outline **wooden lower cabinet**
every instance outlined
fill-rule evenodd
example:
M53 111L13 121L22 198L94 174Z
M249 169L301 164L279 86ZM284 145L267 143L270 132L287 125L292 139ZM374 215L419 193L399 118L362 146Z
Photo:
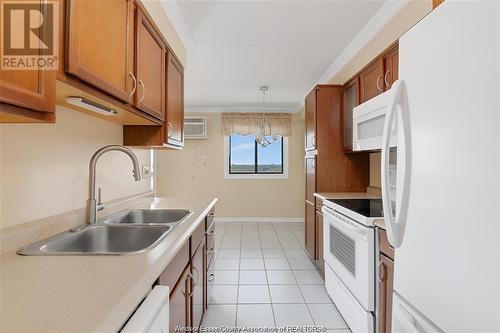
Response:
M315 243L316 234L315 221L315 204L306 201L305 208L305 245L306 249L309 253L309 255L313 260L315 257L316 246Z
M391 333L392 316L394 269L394 250L390 245L387 239L387 236L385 231L381 229L377 229L377 233L379 246L379 252L378 275L377 284L379 295L377 307L378 311L378 325L378 333Z
M314 261L321 274L324 276L324 266L323 243L323 215L320 211L316 210L315 222L316 230L316 241L315 246L316 244L316 250L315 259Z
M209 284L209 278L208 274L213 274L213 266L214 262L213 257L214 251L209 250L214 247L214 237L209 238L211 243L207 245L207 233L215 231L215 225L211 223L207 226L207 222L213 221L213 209L210 214L205 217L205 222L200 224L193 233L190 238L179 250L159 277L158 282L161 285L166 285L170 287L170 332L174 332L176 326L181 327L189 327L195 330L200 326L208 303L207 294L207 288Z
M191 265L192 282L191 316L191 327L199 327L205 311L205 302L206 270L206 256L205 237L198 247L191 260L192 264Z
M188 265L183 271L175 288L171 290L170 294L169 315L169 332L175 332L177 327L188 327L190 324L190 291L191 279L190 266Z
M382 254L380 255L378 284L379 290L379 301L378 305L379 313L379 333L391 333L392 315L392 307L393 289L394 267L394 261Z

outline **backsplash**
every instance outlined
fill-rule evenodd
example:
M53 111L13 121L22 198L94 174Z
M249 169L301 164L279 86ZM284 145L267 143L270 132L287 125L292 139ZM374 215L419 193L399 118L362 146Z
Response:
M377 188L381 188L381 156L380 152L375 152L377 153L371 153L370 156L370 186L373 187Z
M53 124L0 124L0 146L2 159L0 163L0 229L64 213L85 207L85 203L88 196L88 164L93 153L103 146L113 144L122 144L122 126L61 107L57 107L57 122ZM97 187L101 187L103 201L109 201L152 190L151 179L147 178L135 183L132 175L132 163L126 155L119 152L111 152L102 156L97 165ZM141 165L152 165L150 150L134 150Z

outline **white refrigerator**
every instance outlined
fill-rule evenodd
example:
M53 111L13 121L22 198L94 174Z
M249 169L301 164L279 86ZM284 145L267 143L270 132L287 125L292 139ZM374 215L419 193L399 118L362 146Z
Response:
M389 239L395 248L394 295L392 333L420 332L481 333L500 332L500 1L455 1L447 0L405 34L399 40L399 79L391 88L385 124L382 153L382 184L385 222ZM392 152L389 131L394 124L398 124L397 160ZM389 164L397 164L397 191L390 191Z

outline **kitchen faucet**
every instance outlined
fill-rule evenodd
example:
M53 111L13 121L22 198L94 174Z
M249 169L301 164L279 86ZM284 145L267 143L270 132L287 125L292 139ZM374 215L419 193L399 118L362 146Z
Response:
M101 192L99 188L98 201L96 201L95 189L96 175L96 164L98 160L101 156L107 152L112 151L120 151L126 154L131 158L133 165L133 174L135 181L140 181L140 177L139 164L137 157L129 148L123 146L117 145L110 145L102 148L95 152L90 161L89 166L89 197L86 204L86 226L96 223L96 212L105 208L101 201Z

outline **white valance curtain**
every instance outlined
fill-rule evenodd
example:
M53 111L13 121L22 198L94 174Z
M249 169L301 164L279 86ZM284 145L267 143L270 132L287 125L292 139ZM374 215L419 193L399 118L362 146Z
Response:
M262 113L222 113L222 134L225 135L237 134L244 135L248 135L256 133L259 131L262 118ZM280 136L287 137L291 136L291 114L287 113L265 113L265 117L270 126L270 134L268 126L265 130L264 136Z

